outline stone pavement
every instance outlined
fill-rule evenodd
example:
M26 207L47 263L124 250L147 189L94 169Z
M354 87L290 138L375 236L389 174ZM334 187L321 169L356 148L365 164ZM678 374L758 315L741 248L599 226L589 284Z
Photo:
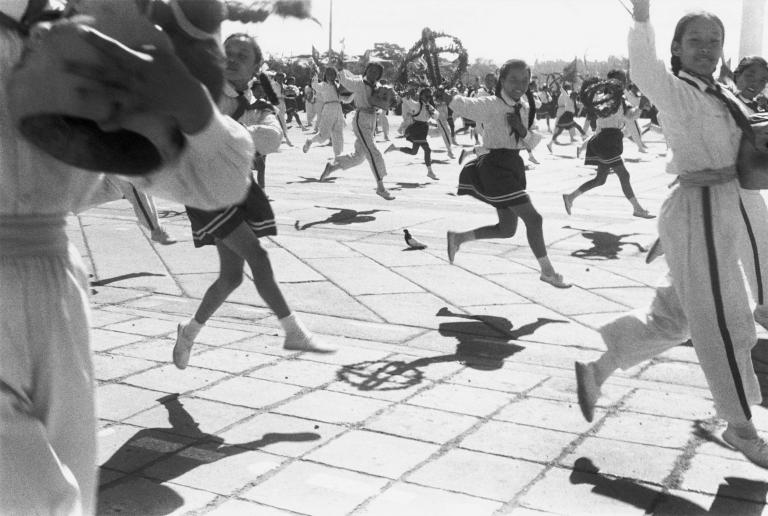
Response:
M189 318L219 269L215 248L194 249L183 207L158 199L165 227L180 242L167 246L155 245L138 225L127 201L114 202L71 218L69 232L93 274L93 340L100 424L101 514L413 515L670 514L767 514L768 474L722 444L708 389L692 348L685 345L608 380L594 423L584 422L576 402L573 361L595 359L603 348L595 328L615 315L647 303L665 262L644 263L644 250L654 240L656 221L633 218L616 179L577 200L571 218L564 213L561 197L593 174L575 158L575 146L536 149L541 164L527 174L533 201L544 217L545 235L554 264L576 286L562 291L539 281L536 264L526 244L523 224L513 239L467 243L450 266L445 253L445 231L496 223L494 210L471 198L454 196L460 166L446 157L440 139L431 138L439 181L428 181L422 159L397 152L386 155L394 201L378 198L368 165L335 174L329 182L317 182L331 147L313 147L307 155L300 152L304 137L296 127L290 133L296 145L268 158L267 189L279 222L279 236L264 241L288 302L314 332L340 348L334 356L283 352L280 326L247 280L202 331L188 369L179 372L170 361L177 323ZM671 178L663 173L662 143L651 137L651 154L641 156L627 140L627 163L638 198L657 214ZM403 240L403 227L429 246L425 251L408 251ZM768 431L768 413L759 407L754 414L759 429Z

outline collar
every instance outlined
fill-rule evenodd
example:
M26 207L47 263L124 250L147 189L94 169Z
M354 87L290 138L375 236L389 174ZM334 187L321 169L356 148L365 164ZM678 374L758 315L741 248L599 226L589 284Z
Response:
M710 83L704 80L699 76L690 73L683 70L679 70L678 77L684 78L694 82L698 88L702 91L706 91L707 88L712 86L714 82Z
M521 97L517 100L512 99L510 96L508 96L502 89L501 93L501 97L504 102L508 105L512 107L513 107L517 104L520 104L522 108L526 105L523 102L523 97Z
M224 95L230 98L234 98L238 97L238 93L233 86L229 81L225 81L223 91ZM254 99L253 93L251 87L253 81L249 81L247 89L243 92L246 99L251 103Z

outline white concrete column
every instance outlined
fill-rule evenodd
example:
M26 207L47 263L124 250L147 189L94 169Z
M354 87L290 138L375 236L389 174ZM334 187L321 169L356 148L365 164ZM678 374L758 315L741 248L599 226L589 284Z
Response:
M765 12L766 0L742 0L742 14L741 31L739 53L739 59L749 55L760 55L765 57L764 44L764 34Z

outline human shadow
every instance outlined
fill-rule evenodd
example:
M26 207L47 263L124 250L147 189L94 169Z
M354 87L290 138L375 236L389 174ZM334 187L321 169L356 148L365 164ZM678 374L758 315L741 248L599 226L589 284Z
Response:
M590 230L568 226L562 226L566 229L574 229L581 232L582 236L587 239L592 241L592 247L588 249L580 249L572 252L571 256L585 259L598 260L609 260L618 259L618 254L622 251L624 246L628 245L637 247L638 251L643 253L647 251L640 243L632 241L624 241L623 239L631 236L638 235L638 233L624 234L618 235L607 232Z
M170 209L162 209L158 211L158 218L167 218L186 217L186 211L181 211Z
M324 208L330 210L339 210L332 214L325 219L311 222L301 225L299 220L295 220L294 227L298 230L305 230L311 227L324 224L345 225L370 222L376 220L373 214L387 210L374 209L370 210L360 211L352 209L317 206L314 207L319 208Z
M542 318L513 330L513 324L507 319L499 316L457 314L444 307L435 314L440 317L455 317L468 319L468 321L441 323L438 329L440 335L455 338L459 341L454 352L449 354L420 358L412 361L396 360L386 360L366 361L342 366L337 372L337 380L346 382L362 391L386 391L406 389L421 383L425 377L423 368L438 363L459 362L471 368L482 370L496 370L503 366L503 360L526 348L510 342L533 333L540 327L549 323L566 321Z
M321 183L334 183L338 177L329 177L322 181L319 178L311 177L300 176L302 180L298 181L290 181L285 184L300 184Z
M594 486L592 490L594 494L611 498L645 511L646 514L676 516L683 515L688 516L713 515L728 516L737 514L748 516L761 514L765 505L753 502L753 500L764 500L768 490L768 483L759 481L736 477L724 477L725 482L719 485L716 496L709 508L703 507L683 497L668 493L664 493L633 480L624 478L612 478L600 473L598 468L588 457L580 457L575 461L573 470L569 479L572 484L590 484Z
M419 189L424 188L432 183L425 183L403 182L396 182L394 187L390 188L391 190L414 189Z
M203 432L199 425L184 407L176 394L158 399L167 411L170 427L147 428L140 430L129 439L102 464L102 468L130 474L153 467L151 472L143 471L143 475L164 483L180 476L200 466L279 442L294 442L320 440L320 435L313 432L283 433L266 433L258 439L246 442L228 444L219 436ZM158 500L157 507L153 506L153 514L169 514L183 504L183 500L171 489L158 484L153 494ZM123 477L101 485L100 492L106 491L111 487L122 482ZM180 503L174 505L176 498Z
M93 281L90 282L91 286L104 286L108 284L124 280L136 278L141 277L150 277L154 276L157 277L166 276L162 274L146 272L135 272L109 278Z

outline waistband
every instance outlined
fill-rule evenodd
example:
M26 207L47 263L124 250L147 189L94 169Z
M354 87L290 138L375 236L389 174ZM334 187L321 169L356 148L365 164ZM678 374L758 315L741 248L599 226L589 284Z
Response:
M504 154L508 153L519 154L519 153L521 149L501 148L491 148L493 149L488 149L488 153L491 154Z
M45 255L59 255L68 253L68 240L65 230L66 223L65 214L43 215L38 214L30 215L14 215L0 214L0 257L34 256Z
M734 180L738 177L735 165L730 166L717 169L706 169L693 172L689 172L683 175L679 175L677 179L681 187L700 187L724 184Z
M375 114L377 108L373 107L361 107L356 109L357 114L358 113Z

